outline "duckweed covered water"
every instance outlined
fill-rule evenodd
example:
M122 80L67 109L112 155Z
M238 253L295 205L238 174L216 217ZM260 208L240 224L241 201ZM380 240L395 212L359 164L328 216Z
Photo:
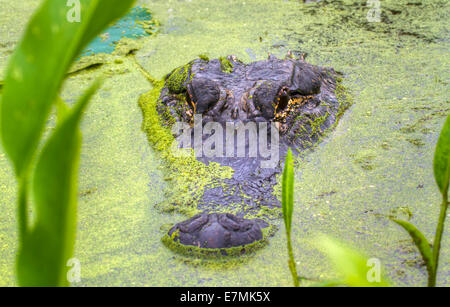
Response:
M151 35L151 34L156 32L156 26L154 22L152 22L152 17L150 11L141 7L135 7L126 15L119 20L91 42L87 48L82 52L82 56L85 56L102 53L110 54L115 50L116 46L121 39L125 37L128 38L135 39Z
M287 262L283 231L278 231L267 246L250 257L225 261L203 261L173 254L160 241L169 224L181 221L186 217L154 209L165 199L164 193L170 185L164 178L167 168L152 149L141 129L142 115L137 103L140 96L150 90L151 86L139 66L157 79L201 54L214 58L233 54L247 62L265 58L268 52L282 57L289 51L309 54L308 61L315 65L331 66L345 74L344 83L352 92L354 103L331 135L298 163L295 210L293 220L293 245L300 275L315 280L335 277L331 264L317 251L313 243L314 236L320 233L331 235L361 249L369 256L379 258L387 269L387 274L395 285L426 285L426 272L408 235L387 218L393 216L408 219L432 238L438 216L440 197L432 174L432 158L438 134L450 109L448 96L449 68L448 1L382 1L382 23L366 23L367 9L362 1L323 1L319 4L303 4L296 1L268 0L222 1L140 0L139 6L151 8L154 17L161 22L160 33L156 36L141 38L135 57L119 51L103 58L101 66L72 75L65 86L63 97L72 102L97 75L106 74L108 78L92 103L82 127L84 137L81 161L78 237L75 255L82 263L82 282L74 285L223 286L291 286ZM4 155L0 151L0 285L13 285L16 241L14 177ZM24 26L23 22L38 1L26 0L27 5L0 0L1 10L0 69L4 67L6 59ZM450 285L450 241L447 234L442 241L442 259L438 281L440 285ZM8 12L15 15L14 20L5 18ZM445 234L450 230L447 222Z

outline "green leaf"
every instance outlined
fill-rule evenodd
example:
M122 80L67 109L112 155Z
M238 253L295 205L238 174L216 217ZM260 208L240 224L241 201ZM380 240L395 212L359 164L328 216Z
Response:
M89 89L72 110L60 121L52 135L44 147L37 163L32 185L35 207L35 222L33 228L26 233L23 244L18 257L18 278L21 286L63 286L68 284L65 272L66 263L72 256L75 238L76 218L77 179L79 155L81 144L81 134L79 130L79 123L88 102L99 86L98 82Z
M434 160L434 172L435 178L441 192L443 196L448 196L449 183L450 179L450 114L445 123L437 144Z
M368 276L371 272L372 267L370 265L369 259L358 252L326 236L322 236L317 239L316 243L319 249L328 256L328 257L333 263L342 279L339 281L326 282L322 284L327 286L344 285L354 287L388 287L389 283L382 277L381 266L380 269L379 281L370 281Z
M0 110L0 133L4 149L11 159L18 177L22 177L29 169L31 161L39 144L44 127L53 103L61 86L66 73L71 64L82 49L86 45L112 21L125 13L130 7L134 0L81 0L81 22L68 22L67 15L72 8L67 5L67 1L59 0L45 0L31 20L23 38L12 56L7 70Z
M64 120L69 113L70 109L67 105L62 98L58 97L57 96L56 107L57 120L60 121Z
M428 241L422 233L415 226L408 222L394 219L393 221L399 225L407 231L413 240L416 246L419 250L426 265L429 276L433 274L434 267L433 262L433 253L430 245Z
M293 163L292 152L290 148L286 157L282 180L282 207L283 217L287 233L290 234L291 232L292 217L293 211L294 186L294 178Z

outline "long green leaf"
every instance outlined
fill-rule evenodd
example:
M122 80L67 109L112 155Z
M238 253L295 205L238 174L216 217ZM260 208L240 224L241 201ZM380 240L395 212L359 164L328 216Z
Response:
M393 221L399 225L407 231L413 240L416 246L419 250L426 265L429 276L433 276L433 272L434 268L433 263L433 255L432 251L431 246L428 241L425 237L420 230L418 230L415 226L408 222L394 219Z
M64 269L67 262L72 256L75 237L76 217L76 204L78 164L81 141L81 134L79 130L79 124L84 110L90 99L98 88L99 83L95 83L85 94L70 113L60 122L49 140L46 144L38 160L33 181L33 191L35 206L35 222L33 228L29 230L25 236L22 248L19 252L18 263L18 274L19 284L23 286L63 286L68 284Z
M291 273L295 287L299 287L300 283L298 275L295 261L292 247L291 236L292 217L293 211L294 185L294 176L293 163L292 152L290 148L286 157L282 181L282 206L283 216L285 224L288 253L289 258L288 263Z
M283 216L287 233L290 234L291 232L292 217L293 211L294 186L294 178L293 163L292 152L290 148L285 161L285 165L283 173L282 182L282 208Z
M126 12L135 0L81 0L81 23L69 22L67 15L72 8L67 6L67 1L59 0L46 0L32 18L21 42L12 56L7 70L2 101L0 107L0 133L4 149L12 160L18 177L22 177L29 168L32 158L35 153L53 102L54 102L68 68L84 46L112 21Z
M437 144L434 160L434 173L436 181L442 194L446 197L448 197L448 193L450 177L450 114L445 123ZM445 200L448 201L448 199Z

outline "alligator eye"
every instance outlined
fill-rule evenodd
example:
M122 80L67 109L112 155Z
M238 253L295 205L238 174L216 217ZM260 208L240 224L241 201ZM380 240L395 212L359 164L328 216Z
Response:
M188 105L194 112L194 114L196 110L196 106L195 104L191 98L191 95L188 90L185 94L185 99L188 104Z
M220 90L218 85L215 81L208 79L198 78L193 80L188 84L187 89L188 90L187 95L189 97L186 97L188 102L194 109L197 114L203 114L209 110L219 101L220 97Z
M299 94L304 96L311 95L315 95L320 93L321 88L320 73L316 71L313 67L309 65L305 65L301 66L296 64L294 72L293 83L291 87L291 92L295 92Z
M294 110L299 106L303 105L308 102L307 97L302 96L298 94L290 92L287 87L283 87L278 94L276 99L274 120L279 121L284 121L290 112Z
M290 97L290 96L288 93L288 89L285 87L283 87L280 91L277 98L277 103L275 109L275 113L276 113L280 112L286 109L289 103Z
M275 115L276 109L279 103L277 98L279 93L278 89L281 88L276 84L269 81L265 81L258 85L258 87L255 91L254 98L255 103L255 107L259 110L264 118L268 120L272 120Z

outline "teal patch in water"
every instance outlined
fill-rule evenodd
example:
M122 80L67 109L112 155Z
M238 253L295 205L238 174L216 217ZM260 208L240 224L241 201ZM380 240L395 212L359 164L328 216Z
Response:
M136 39L142 37L151 35L154 32L156 32L156 25L152 20L152 16L149 10L141 7L135 7L127 14L106 30L100 35L94 39L82 53L82 56L87 56L101 53L112 54L121 38L129 38Z

